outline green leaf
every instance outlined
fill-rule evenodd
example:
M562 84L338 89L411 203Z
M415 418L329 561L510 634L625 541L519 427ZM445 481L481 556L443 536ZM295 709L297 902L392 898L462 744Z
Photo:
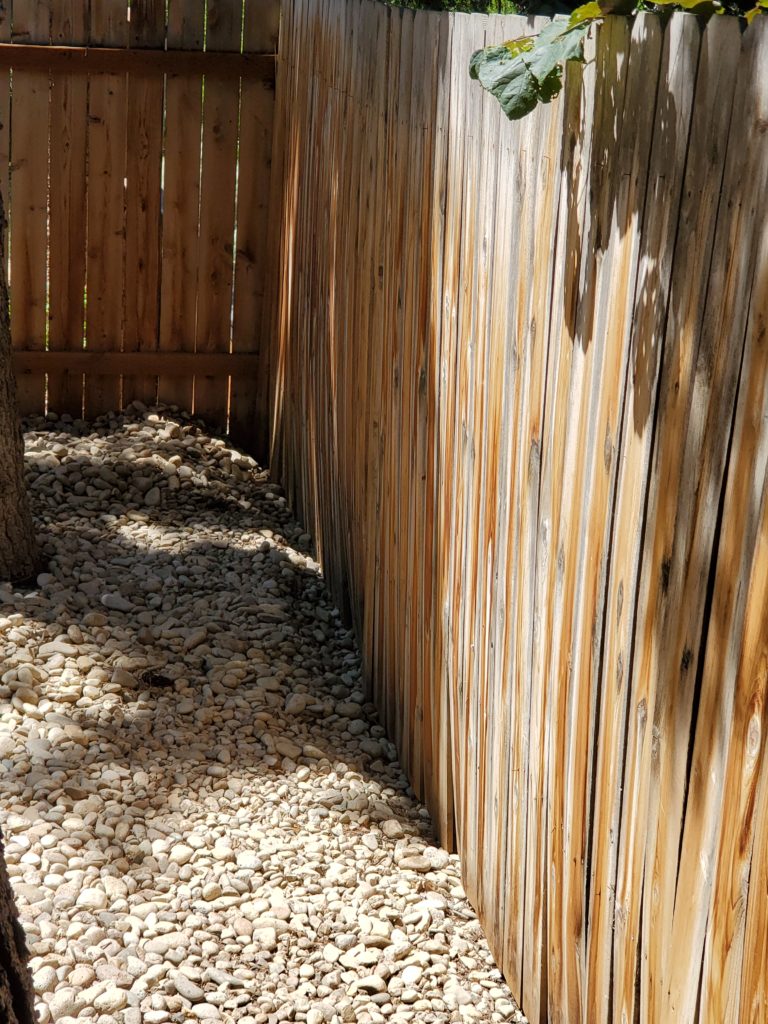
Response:
M583 52L584 39L589 29L589 23L583 23L570 28L562 21L555 21L541 32L532 51L522 57L531 71L540 83L551 74L556 67L560 67L568 60L584 61Z
M560 92L562 88L562 69L558 65L544 80L539 82L539 95L541 102L546 103L551 102Z
M503 45L513 57L523 52L526 52L532 49L536 40L536 36L525 36L505 42Z
M511 119L519 119L535 108L539 98L538 82L523 62L522 57L502 62L490 62L483 65L479 73L479 81L500 103L506 115Z
M569 26L573 27L587 21L595 20L603 17L603 12L601 6L596 0L593 0L575 9L572 13L569 20Z
M470 76L477 81L497 99L510 119L521 118L534 109L538 102L548 103L561 91L564 65L569 60L584 61L583 50L584 39L590 26L587 21L571 26L566 18L557 18L544 27L536 38L524 37L511 41L501 46L488 47L473 53L470 63Z
M658 6L671 6L680 9L698 14L711 14L716 12L718 5L710 0L652 0Z

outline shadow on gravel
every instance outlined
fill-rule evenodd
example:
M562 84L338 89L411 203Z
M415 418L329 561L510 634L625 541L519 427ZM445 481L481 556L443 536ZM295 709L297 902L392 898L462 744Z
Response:
M305 764L321 775L340 765L382 785L382 800L368 808L372 821L394 818L410 823L409 833L427 836L424 814L414 813L413 797L371 705L361 694L359 655L352 635L340 621L316 564L311 561L309 540L263 472L241 471L240 485L248 485L248 500L228 488L229 455L212 470L191 445L183 451L183 465L193 469L175 492L167 489L168 476L160 464L123 458L124 435L94 437L90 430L84 436L104 446L97 456L64 455L59 463L30 473L30 492L49 569L36 589L0 590L0 617L18 614L43 626L43 643L78 646L88 660L78 671L94 681L89 696L69 702L66 712L49 710L45 700L70 700L73 651L48 652L50 675L35 687L39 700L34 716L58 727L58 731L32 729L26 763L17 764L16 793L43 819L48 807L73 812L81 798L77 777L100 778L100 795L126 800L120 781L127 773L140 781L130 794L133 810L185 813L186 790L196 785L195 802L215 797L238 801L230 780L237 774L292 773ZM355 701L368 727L352 736L336 707ZM166 462L180 455L179 442L153 442L150 454ZM183 529L203 535L221 529L230 535L178 544ZM139 475L145 501L125 502L125 493ZM289 717L292 729L287 743L272 718ZM103 605L104 596L131 603L127 611ZM151 793L140 784L149 765L154 773ZM0 684L0 708L15 694ZM161 490L159 504L145 504L154 487ZM284 701L295 691L306 700L294 699L289 716Z

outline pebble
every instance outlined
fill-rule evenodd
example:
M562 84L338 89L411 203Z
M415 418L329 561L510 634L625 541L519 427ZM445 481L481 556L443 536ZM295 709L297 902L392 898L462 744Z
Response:
M131 602L117 593L104 593L101 598L101 602L103 606L111 610L116 610L126 612L130 611L133 606Z
M97 888L86 888L81 891L76 900L76 906L87 910L96 911L105 909L108 903L108 898L105 891Z
M205 998L204 990L185 975L177 971L172 978L173 984L177 993L184 998L193 1003L199 1002Z
M47 563L36 591L18 592L1 583L0 793L9 872L28 940L41 1024L168 1024L218 1020L228 1024L453 1024L460 1021L524 1021L498 971L462 890L459 858L433 846L428 822L366 697L358 650L330 598L306 536L277 488L252 460L205 434L190 417L140 407L90 423L52 418L26 422L27 471L37 528Z

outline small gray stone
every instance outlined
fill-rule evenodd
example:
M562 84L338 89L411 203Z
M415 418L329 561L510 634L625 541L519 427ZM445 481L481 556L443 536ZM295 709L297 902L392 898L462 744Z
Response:
M398 839L404 837L404 832L400 823L400 822L395 819L390 819L382 822L381 827L382 831L387 838L392 839Z
M204 990L197 985L185 975L180 972L172 974L172 981L177 993L184 998L193 1003L197 1003L205 998Z

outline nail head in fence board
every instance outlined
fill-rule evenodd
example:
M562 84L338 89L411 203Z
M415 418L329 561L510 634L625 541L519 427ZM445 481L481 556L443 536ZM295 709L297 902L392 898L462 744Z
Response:
M53 70L51 74L50 188L49 237L50 258L49 269L49 348L54 351L82 350L84 329L86 270L86 238L87 218L86 195L87 77ZM64 41L80 45L88 40L88 8L78 0L53 4L50 36L54 43ZM48 409L80 417L83 409L83 376L65 369L61 373L48 373Z
M239 103L239 83L206 78L203 105L203 121L197 292L197 314L195 352L230 351L235 217L235 181ZM239 51L241 43L241 0L236 4L229 0L208 0L206 45L225 50ZM195 384L194 412L220 428L226 427L228 410L228 389L226 383L202 381Z
M163 206L160 324L159 348L161 352L194 351L196 330L199 203L200 195L200 159L190 159L190 154L199 154L202 116L202 80L198 77L168 77L166 85L166 102L164 156L165 164ZM204 0L178 0L170 5L167 35L168 46L202 50L204 35ZM158 400L190 411L193 407L193 381L161 377L158 386Z
M12 78L12 119L10 202L10 241L11 331L15 346L18 339L45 349L47 333L47 250L49 75L43 71L18 71ZM50 32L50 5L32 0L15 0L13 23L14 38L48 41ZM22 380L17 388L17 404L22 415L42 410L45 406L45 378L41 375Z
M159 333L162 132L164 97L163 79L139 74L129 74L127 81L127 138L126 197L124 351L153 351L157 349ZM141 0L132 5L129 38L131 47L163 46L165 39L165 5L158 0ZM126 378L122 382L122 405L126 406L136 399L150 405L157 401L157 379L153 377Z

